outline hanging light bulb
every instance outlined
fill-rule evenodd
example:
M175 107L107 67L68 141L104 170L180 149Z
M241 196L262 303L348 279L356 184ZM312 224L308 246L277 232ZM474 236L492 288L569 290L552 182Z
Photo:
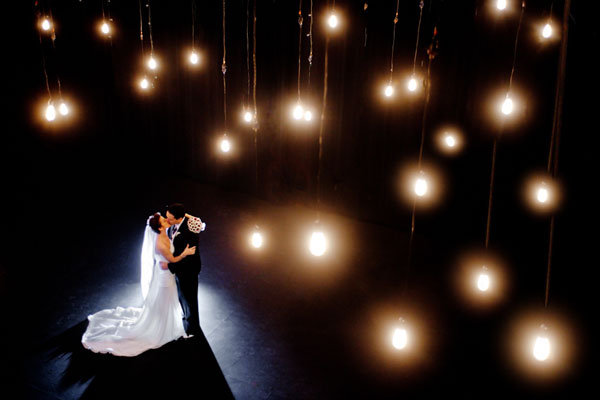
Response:
M192 51L189 56L189 62L193 65L197 65L199 62L199 55L194 51Z
M488 291L490 287L490 278L488 274L488 270L486 266L485 265L482 267L482 271L479 275L477 281L477 287L479 291L484 292Z
M501 11L505 10L507 6L507 0L497 0L496 3L496 8Z
M53 104L49 102L48 106L46 107L45 116L46 120L50 122L54 121L56 117L56 110Z
M221 140L220 145L220 150L224 153L228 153L231 149L231 144L229 140L227 138L225 134L224 136Z
M551 37L553 32L553 30L551 25L549 22L545 24L542 30L542 36L547 39Z
M327 20L327 23L329 27L333 29L337 28L338 24L339 24L339 20L335 12L332 11L329 16Z
M69 111L69 109L65 102L63 101L62 100L59 106L59 113L64 116L68 115Z
M47 32L50 31L50 30L52 26L50 20L46 17L44 17L41 22L40 26L42 30Z
M421 175L416 180L414 184L414 190L415 194L419 197L422 197L426 195L428 191L428 183L426 179Z
M538 202L543 204L548 202L549 196L549 191L544 182L542 182L540 186L537 190L536 193L536 198Z
M395 329L392 338L392 344L395 349L399 350L403 350L407 346L408 342L408 333L406 328L404 319L400 317L400 323Z
M409 91L414 92L416 91L418 85L417 80L414 76L411 76L409 80L408 79L407 87Z
M152 70L156 70L157 68L157 61L152 57L154 56L150 56L147 63L148 68Z
M304 115L304 120L308 122L310 122L312 120L313 116L312 112L309 110L305 110Z
M105 21L102 22L100 29L102 34L107 35L110 33L110 28L109 24Z
M298 103L294 108L292 114L292 115L295 120L299 120L302 119L304 113L304 109L300 103Z
M385 87L384 91L384 95L389 98L390 97L394 94L394 90L391 84L389 84Z
M243 118L246 123L248 123L252 122L253 118L253 114L248 110L246 110L243 115Z
M327 243L325 235L322 231L314 231L311 236L309 244L309 249L312 255L319 257L324 254L327 248Z
M253 232L251 236L251 245L255 248L257 249L262 247L263 243L263 237L261 233L257 230Z
M141 89L146 90L149 88L150 84L147 78L145 77L139 81L139 86L140 84Z
M514 106L513 103L512 99L507 95L501 106L501 110L504 115L510 115L513 111Z
M449 148L453 148L456 146L457 142L456 138L453 134L449 133L446 133L444 140L445 145Z
M543 323L540 327L540 331L541 331L535 340L533 348L533 355L535 359L541 362L545 361L549 358L551 350L550 340L547 336L547 328Z

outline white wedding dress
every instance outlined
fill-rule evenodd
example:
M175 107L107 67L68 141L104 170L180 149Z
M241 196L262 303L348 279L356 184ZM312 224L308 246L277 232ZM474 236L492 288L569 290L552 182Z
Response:
M109 353L119 356L135 356L147 350L157 348L184 335L185 333L182 320L182 311L179 301L174 275L168 270L160 269L160 262L167 262L164 257L156 252L155 247L157 234L147 225L142 250L142 266L141 283L144 302L141 308L134 307L109 309L103 310L88 316L89 324L82 338L82 343L84 347L98 353Z

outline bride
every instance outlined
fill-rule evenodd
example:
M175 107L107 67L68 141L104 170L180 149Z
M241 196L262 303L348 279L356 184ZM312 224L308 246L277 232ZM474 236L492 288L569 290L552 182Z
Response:
M182 310L180 305L174 276L168 269L168 263L175 263L187 256L195 253L195 247L187 247L180 256L173 257L171 243L166 233L169 223L158 212L148 218L142 250L142 291L144 302L141 308L129 307L103 310L88 316L89 324L82 338L83 346L95 352L108 353L119 356L135 356L147 350L156 348L185 335L182 319Z

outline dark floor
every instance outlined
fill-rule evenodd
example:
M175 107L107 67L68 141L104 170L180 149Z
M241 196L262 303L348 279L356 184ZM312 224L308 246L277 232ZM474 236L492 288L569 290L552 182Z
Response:
M8 376L26 398L89 398L192 393L193 397L252 399L303 398L439 398L450 393L460 398L503 397L520 393L535 398L559 397L587 384L585 356L578 356L562 378L534 384L513 368L503 352L507 324L519 310L513 301L486 313L466 310L447 288L450 272L432 264L440 263L439 238L417 235L409 290L401 295L409 232L329 214L320 216L333 238L330 251L322 260L306 256L305 237L316 214L302 205L276 206L242 195L183 180L160 180L149 189L147 185L132 188L125 202L117 193L92 188L70 205L50 203L37 208L42 215L51 210L60 223L51 229L40 229L20 270L4 280L8 291L26 310L7 304L8 315L20 328L4 329L3 337L15 344L6 349L12 372ZM177 341L132 359L93 354L81 348L79 341L89 314L104 308L140 304L138 259L146 216L175 200L183 202L208 224L199 248L204 262L199 285L200 320L205 337ZM419 344L407 361L390 350L386 330L401 314L419 326ZM246 233L258 222L267 235L267 247L257 254L247 248ZM573 319L583 343L586 333L583 312ZM89 209L88 204L107 204L106 208Z

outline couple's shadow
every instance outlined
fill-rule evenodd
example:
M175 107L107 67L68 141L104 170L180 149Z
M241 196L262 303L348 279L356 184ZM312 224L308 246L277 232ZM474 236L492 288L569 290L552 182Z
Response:
M81 398L120 397L131 395L136 397L148 395L152 398L164 394L170 398L179 395L214 398L233 398L232 393L213 353L203 333L188 339L180 339L167 344L157 349L149 350L135 357L119 357L107 354L98 354L84 348L80 341L89 321L84 320L47 342L42 349L47 356L47 361L70 356L66 367L59 377L58 387L61 391L90 382L80 395Z

